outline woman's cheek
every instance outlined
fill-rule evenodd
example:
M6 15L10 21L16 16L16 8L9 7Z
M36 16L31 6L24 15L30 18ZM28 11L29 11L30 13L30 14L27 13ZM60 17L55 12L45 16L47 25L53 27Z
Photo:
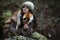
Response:
M23 12L28 12L29 10L30 9L24 8L23 7Z

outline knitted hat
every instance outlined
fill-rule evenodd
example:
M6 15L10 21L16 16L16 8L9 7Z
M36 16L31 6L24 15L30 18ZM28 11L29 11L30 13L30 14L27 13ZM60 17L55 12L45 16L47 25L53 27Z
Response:
M34 4L32 2L28 1L27 1L23 3L21 7L23 7L25 4L29 9L34 10Z

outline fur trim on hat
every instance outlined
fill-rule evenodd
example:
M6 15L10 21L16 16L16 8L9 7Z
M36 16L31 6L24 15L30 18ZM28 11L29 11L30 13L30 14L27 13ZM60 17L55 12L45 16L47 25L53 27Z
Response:
M28 1L27 1L23 3L22 6L26 5L27 6L32 10L34 10L34 4L32 2Z

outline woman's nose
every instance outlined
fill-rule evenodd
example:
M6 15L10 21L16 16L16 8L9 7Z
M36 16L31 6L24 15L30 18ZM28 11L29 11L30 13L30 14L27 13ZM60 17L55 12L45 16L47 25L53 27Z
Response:
M23 11L27 10L25 9L27 8L23 8Z

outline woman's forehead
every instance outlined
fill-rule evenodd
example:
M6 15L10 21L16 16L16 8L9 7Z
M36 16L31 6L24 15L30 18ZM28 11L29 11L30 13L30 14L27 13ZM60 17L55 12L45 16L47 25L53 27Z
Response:
M29 7L25 5L21 8L27 7L25 8L27 8Z

